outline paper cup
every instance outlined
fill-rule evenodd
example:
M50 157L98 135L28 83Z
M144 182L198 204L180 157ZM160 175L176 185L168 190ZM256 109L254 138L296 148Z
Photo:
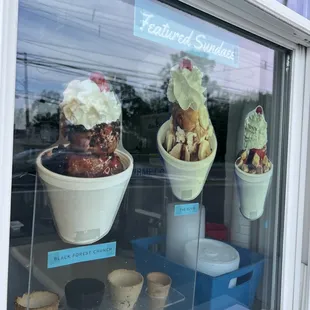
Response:
M240 210L243 216L249 220L256 220L263 215L265 203L269 187L273 172L273 164L268 172L261 174L251 174L243 172L235 163L235 175L239 194L240 202Z
M25 309L34 310L57 310L59 306L59 296L54 293L46 291L37 291L39 292L34 292L29 295L25 294L21 297L17 297L15 301L15 310L27 310ZM29 304L29 308L27 308L28 306Z
M86 278L79 278L71 281L66 284L65 289L65 295L68 309L99 309L103 299L105 290L105 286L103 282L99 281L98 279Z
M46 150L38 156L36 163L38 173L47 192L52 212L58 233L62 240L67 243L79 245L91 244L97 241L109 233L118 211L133 171L133 157L128 153L117 149L116 153L120 158L125 170L118 174L111 176L99 178L80 178L60 175L45 168L42 164L41 159L42 155Z
M158 149L164 161L166 169L171 185L173 194L179 199L185 201L190 201L196 198L201 192L205 183L216 154L217 148L217 142L216 137L214 134L210 140L212 152L206 159L194 162L189 162L177 159L171 155L164 149L163 145L166 133L170 125L170 121L166 121L160 128L157 135L157 141Z
M167 298L168 297L172 281L170 277L166 274L159 272L152 272L147 275L147 293L149 297L149 309L162 309L165 307Z
M115 270L108 275L108 281L110 290L111 298L112 303L115 308L119 310L128 309L132 309L136 303L141 292L144 280L143 276L139 273L133 270L119 269L120 270Z

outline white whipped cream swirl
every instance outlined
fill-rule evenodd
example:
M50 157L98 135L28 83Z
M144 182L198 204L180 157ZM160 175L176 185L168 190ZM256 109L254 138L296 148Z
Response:
M190 108L197 110L205 103L206 99L204 95L206 88L202 87L202 79L203 75L199 68L193 65L192 71L185 68L181 69L178 64L171 69L171 79L170 77L167 93L168 100L173 103L178 103L183 110L186 110Z
M256 109L250 112L249 112L245 120L244 127L244 149L262 149L267 143L267 123L265 119L264 114L256 113Z
M118 120L121 114L121 105L113 91L100 91L100 89L95 82L88 79L83 81L78 80L74 80L69 83L63 94L64 98L61 107L66 118L72 125L83 125L88 130L101 123L110 123Z

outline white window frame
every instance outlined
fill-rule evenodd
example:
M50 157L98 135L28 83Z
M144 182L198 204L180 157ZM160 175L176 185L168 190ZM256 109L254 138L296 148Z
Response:
M310 88L305 87L310 84L310 70L304 67L310 68L310 53L307 49L310 45L310 22L306 19L274 0L179 0L218 18L289 49L293 52L290 109L286 192L282 273L281 290L281 310L295 310L300 309L301 281L304 277L301 263L302 249L302 232L306 190L310 186L306 173L305 165L310 148L308 141L310 134L309 126L310 96ZM0 309L7 309L7 296L8 270L10 219L13 135L14 119L16 56L18 13L18 0L0 0L0 99L1 97L0 110L0 203L1 207L0 224L0 242L2 246L0 262L0 281L2 289L0 293ZM308 305L301 308L308 309Z

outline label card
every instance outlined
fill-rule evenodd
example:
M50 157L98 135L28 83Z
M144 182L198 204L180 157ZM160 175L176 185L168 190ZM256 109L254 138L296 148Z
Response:
M239 46L234 42L235 40L226 31L207 23L202 23L191 17L186 16L183 12L179 12L163 5L149 0L135 0L134 35L138 37L164 45L202 57L211 59L228 66L239 67Z
M113 257L116 255L116 242L107 243L96 245L85 246L72 248L63 250L48 252L47 268L54 268L74 264L82 262L97 260L102 259Z
M191 203L189 204L175 205L175 209L174 214L175 216L179 216L190 215L198 213L199 209L199 203Z

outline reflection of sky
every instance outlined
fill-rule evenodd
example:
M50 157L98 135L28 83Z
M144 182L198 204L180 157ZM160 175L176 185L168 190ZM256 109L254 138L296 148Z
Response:
M17 91L21 96L24 91L24 81L25 65L23 53L27 53L28 86L30 103L45 89L62 92L65 84L74 78L86 76L90 71L101 71L111 76L116 74L125 76L128 83L134 86L138 92L144 91L155 85L159 86L162 82L159 72L170 60L170 55L180 51L133 36L133 5L126 1L116 0L112 1L106 0L76 0L72 2L68 0L20 0L18 39ZM197 21L209 31L216 31L217 37L221 31L224 36L235 37L240 47L240 54L239 69L217 64L212 72L207 73L229 94L243 94L254 91L272 91L273 62L273 51L265 47L222 30L204 21ZM15 103L18 108L24 106L21 98Z

